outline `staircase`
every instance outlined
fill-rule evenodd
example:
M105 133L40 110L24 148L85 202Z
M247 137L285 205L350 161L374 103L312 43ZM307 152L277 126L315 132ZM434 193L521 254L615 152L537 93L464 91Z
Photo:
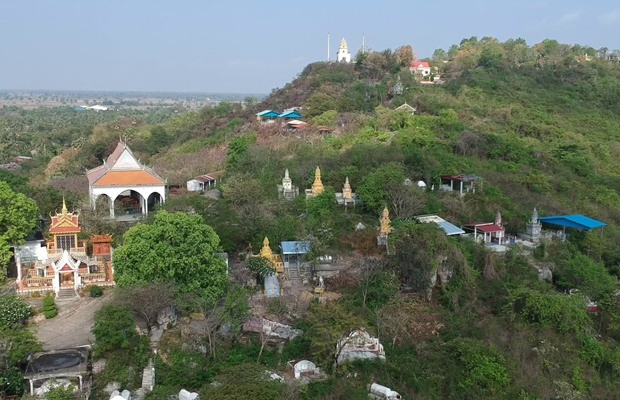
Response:
M294 299L294 304L292 304L292 310L299 315L305 314L308 310L308 304L303 301L299 300L300 293L304 290L303 285L302 278L298 269L293 267L290 267L288 273L288 277L291 284L289 290Z
M78 298L76 292L73 288L61 288L58 293L56 297L57 302L58 301L66 301L77 300Z

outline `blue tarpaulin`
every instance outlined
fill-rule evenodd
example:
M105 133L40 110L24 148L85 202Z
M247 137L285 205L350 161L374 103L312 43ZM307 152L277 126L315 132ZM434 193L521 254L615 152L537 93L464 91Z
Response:
M574 228L582 230L591 230L597 228L606 226L607 224L582 215L565 215L561 216L556 216L542 217L538 220L543 223L547 223L565 227Z

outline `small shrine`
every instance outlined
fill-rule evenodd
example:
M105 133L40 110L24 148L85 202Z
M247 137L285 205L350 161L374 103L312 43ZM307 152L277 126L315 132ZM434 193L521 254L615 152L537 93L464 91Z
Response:
M41 241L28 242L15 248L15 259L17 267L17 284L18 292L23 294L52 291L58 295L63 289L67 289L67 293L75 295L78 290L90 285L109 286L114 286L112 259L112 237L108 235L96 235L91 238L93 250L91 256L87 255L85 242L79 240L78 236L81 232L81 227L79 223L79 212L69 212L63 199L62 211L51 217L51 224L48 232L49 236L44 245Z
M356 194L352 190L348 177L346 177L344 185L342 191L335 194L336 196L336 200L338 204L347 206L350 205L355 205L357 201Z
M377 241L379 246L387 246L388 242L388 238L392 231L391 222L389 215L389 211L387 207L385 207L382 213L380 220L380 233L377 237Z
M270 249L270 244L269 240L266 236L263 241L263 245L258 256L262 257L266 259L270 262L271 267L278 273L284 273L284 264L280 255L274 254L271 248Z
M495 218L495 221L491 223L479 222L475 222L469 223L464 226L465 230L472 233L475 240L483 244L493 250L499 252L503 252L507 250L505 244L506 240L505 229L503 225L501 213L498 211Z
M289 175L289 171L290 170L286 169L284 178L282 180L282 184L278 186L278 191L281 197L287 200L293 200L299 193L298 187L293 185L291 179Z
M321 172L319 167L317 165L315 172L315 179L312 185L311 189L307 189L305 190L306 198L307 199L313 198L323 193L324 191L324 186L321 179Z
M348 336L344 337L338 342L336 351L337 357L336 363L341 364L348 361L353 361L363 359L377 359L383 361L387 360L386 359L384 348L379 339L370 335L365 329L362 328L357 330L352 331Z
M539 242L542 238L542 224L539 220L538 210L534 207L531 217L530 221L526 223L526 232L522 237L533 242Z

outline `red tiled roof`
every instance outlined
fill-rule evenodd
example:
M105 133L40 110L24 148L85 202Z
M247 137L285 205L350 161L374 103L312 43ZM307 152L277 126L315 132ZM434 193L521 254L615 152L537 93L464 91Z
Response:
M411 67L416 68L422 67L425 68L430 68L430 64L427 62L412 62L411 65Z
M495 225L484 225L482 226L477 226L476 229L483 232L490 233L498 232L502 232L505 230L504 227L502 227Z
M116 186L125 186L158 185L164 185L164 181L157 177L143 170L137 171L110 171L93 184L97 187Z

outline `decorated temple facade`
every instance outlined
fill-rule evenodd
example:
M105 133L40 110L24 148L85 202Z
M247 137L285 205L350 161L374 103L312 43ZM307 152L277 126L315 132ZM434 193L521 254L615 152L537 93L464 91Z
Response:
M287 200L293 200L299 194L299 190L297 186L293 185L292 180L290 177L288 168L285 171L285 175L282 181L282 185L278 185L278 191L281 197Z
M28 242L21 246L17 246L15 250L15 257L17 269L17 286L18 292L24 294L38 292L53 292L57 294L63 289L77 293L78 290L90 285L113 286L114 282L112 262L112 237L108 235L99 235L91 237L92 251L88 256L86 243L77 238L81 230L78 212L69 212L63 199L63 207L61 212L52 216L47 240Z
M335 194L337 203L341 205L345 205L346 206L350 205L354 205L358 202L356 194L352 189L348 177L346 177L342 190L342 192L336 192Z

